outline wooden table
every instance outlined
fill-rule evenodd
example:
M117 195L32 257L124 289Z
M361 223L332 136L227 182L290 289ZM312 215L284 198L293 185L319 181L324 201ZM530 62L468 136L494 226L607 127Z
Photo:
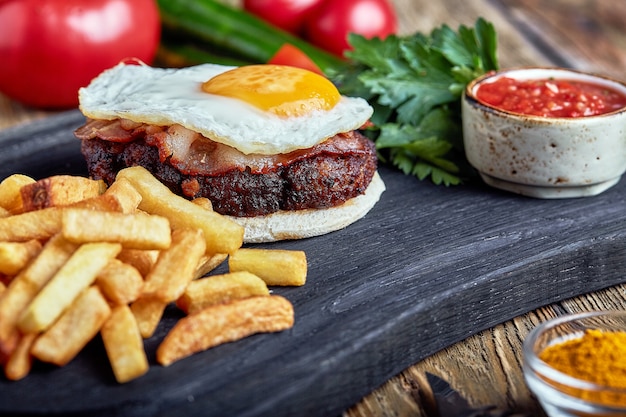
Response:
M553 0L549 2L538 0L395 0L402 34L416 31L427 32L444 23L454 28L461 24L472 25L477 17L482 16L494 23L499 36L499 54L502 67L526 65L556 65L587 70L625 80L626 56L626 3L609 0ZM380 387L344 413L344 417L409 416L416 417L433 415L433 402L424 372L437 374L445 379L475 406L495 405L500 409L538 415L544 414L526 388L521 371L521 348L524 338L532 328L542 321L563 313L603 309L626 309L626 286L619 285L602 291L584 295L541 308L469 337L412 366ZM49 115L53 112L30 109L0 95L0 129Z
M396 5L402 17L401 28L402 32L427 31L443 22L455 28L460 24L471 25L476 17L481 16L494 23L499 36L499 54L501 67L528 65L556 65L592 71L622 80L626 78L626 2L582 0L459 0L431 1L397 0ZM544 414L526 387L522 373L522 343L529 331L539 323L559 314L600 309L626 309L626 286L620 285L600 292L587 294L536 310L470 337L416 364L390 380L345 413L345 417L371 417L376 416L417 417L434 415L430 389L426 381L425 371L443 377L475 406L495 405L500 409L540 416Z

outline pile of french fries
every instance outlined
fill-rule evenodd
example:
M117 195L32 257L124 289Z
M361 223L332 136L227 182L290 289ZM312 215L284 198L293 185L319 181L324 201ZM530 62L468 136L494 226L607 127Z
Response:
M114 183L108 188L103 182L77 176L52 176L38 181L16 173L0 182L0 362L8 379L17 380L27 376L35 359L62 366L70 362L99 332L117 382L123 383L144 375L150 369L142 340L152 336L169 304L173 303L186 313L168 332L157 348L156 361L164 366L208 348L261 332L277 332L293 327L294 315L292 304L281 296L271 295L268 287L278 285L301 286L306 282L307 262L303 251L242 248L244 230L235 222L213 211L207 199L187 200L174 194L142 167L132 167L120 171ZM229 273L206 275L228 259Z

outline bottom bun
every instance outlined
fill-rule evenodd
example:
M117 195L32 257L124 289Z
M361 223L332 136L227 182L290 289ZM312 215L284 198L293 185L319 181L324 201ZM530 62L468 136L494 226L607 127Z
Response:
M227 216L245 228L244 237L244 243L260 243L294 239L301 239L326 234L344 228L365 216L378 201L386 186L377 171L364 194L351 199L339 206L323 209L309 209L293 211L279 211L265 216L247 217Z

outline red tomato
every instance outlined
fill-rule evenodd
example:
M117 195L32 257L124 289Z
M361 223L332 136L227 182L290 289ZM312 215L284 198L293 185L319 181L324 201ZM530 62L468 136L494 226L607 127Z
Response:
M397 18L392 4L385 0L328 0L319 7L315 9L307 19L306 26L306 38L315 45L339 56L343 56L344 51L350 49L347 39L348 33L357 33L367 38L378 37L383 38L397 32Z
M304 20L317 5L321 4L323 0L244 0L243 5L245 10L280 28L295 34L300 34L304 27Z
M66 108L76 106L78 102L77 92L79 88L86 85L103 70L113 66L126 57L135 57L149 64L154 58L160 35L160 26L158 10L154 0L9 0L0 3L0 54L2 61L0 68L0 91L13 98L31 106L49 108Z
M292 44L285 43L267 63L277 65L286 65L308 70L321 75L324 75L320 68L301 50Z

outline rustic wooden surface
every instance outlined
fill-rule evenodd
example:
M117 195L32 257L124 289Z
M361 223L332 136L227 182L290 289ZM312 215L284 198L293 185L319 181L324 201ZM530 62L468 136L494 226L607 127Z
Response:
M479 15L494 23L499 36L499 55L501 67L532 65L557 65L592 71L626 81L626 2L577 0L552 0L548 2L540 0L456 0L434 1L396 0L396 6L402 17L401 28L402 32L429 31L443 22L455 27L461 24L470 25ZM528 332L540 322L564 313L604 309L626 309L626 286L620 285L606 290L581 296L534 311L471 337L444 350L409 368L385 384L344 413L344 417L423 417L435 415L430 390L424 374L429 372L443 377L475 406L494 405L501 409L539 416L545 415L527 389L522 376L522 343Z
M494 23L499 35L499 53L501 66L540 65L557 65L588 70L620 79L626 79L626 3L612 0L552 0L548 2L537 0L394 0L401 20L400 29L403 33L418 31L427 32L443 23L456 27L460 24L471 25L479 15ZM466 339L416 364L390 380L344 413L344 417L413 416L433 416L433 406L424 372L431 372L444 378L475 406L494 405L502 409L538 415L542 412L526 388L521 371L521 348L523 340L530 330L540 322L565 312L626 308L626 286L620 285L609 289L581 296L533 311ZM52 112L30 109L0 95L0 129L52 114Z

